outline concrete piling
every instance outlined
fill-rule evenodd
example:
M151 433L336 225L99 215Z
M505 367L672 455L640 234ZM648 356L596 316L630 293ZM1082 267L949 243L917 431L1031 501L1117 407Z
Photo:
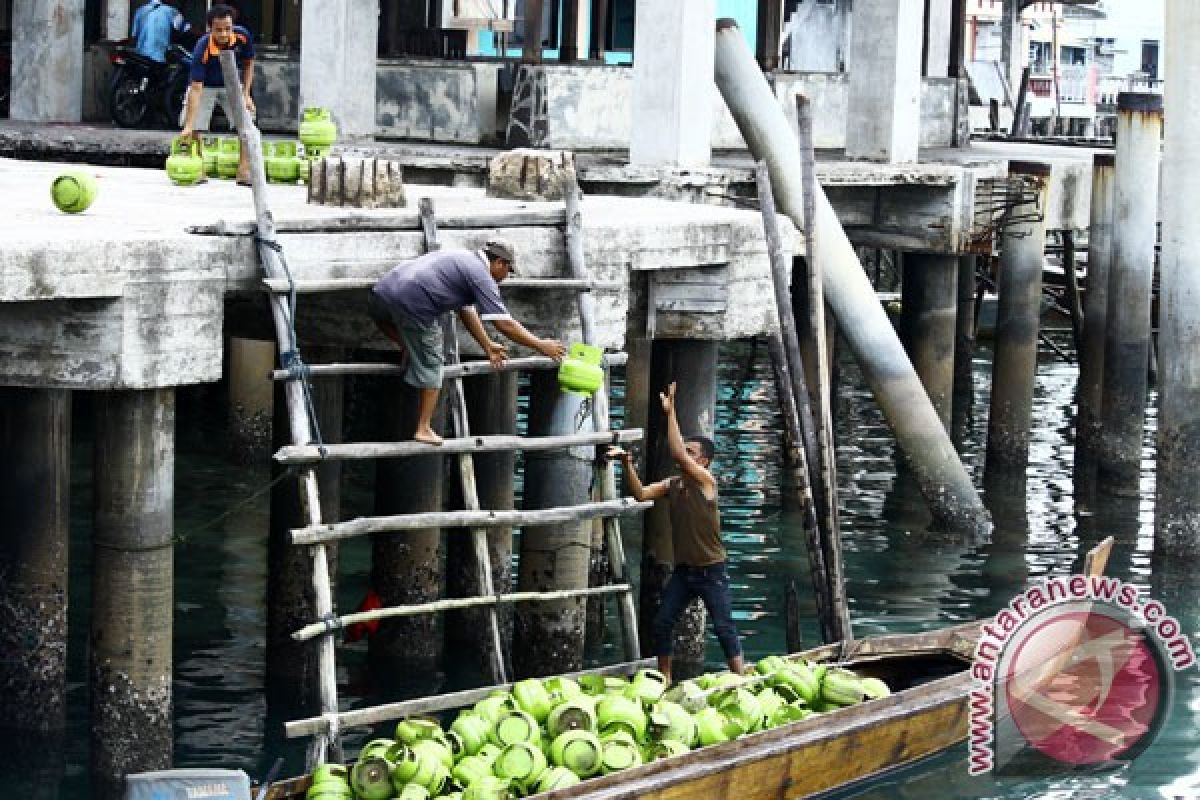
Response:
M311 548L294 546L290 540L290 529L307 524L300 503L298 479L289 476L274 486L271 493L268 541L266 684L268 703L281 709L299 709L306 713L319 710L319 682L317 648L314 642L297 642L290 637L293 632L316 619ZM342 441L345 382L340 378L323 378L310 384L319 429L324 441ZM342 461L331 460L317 467L322 516L327 522L340 519ZM278 447L292 444L289 418L283 382L277 382L274 395L273 443ZM306 348L305 355L315 361L335 361L343 351L339 348ZM338 552L336 544L325 545L331 586L336 587ZM272 476L278 478L283 468L273 463Z
M272 437L273 386L269 374L275 365L277 347L274 340L230 337L228 345L228 412L232 456L237 463L260 463L269 456Z
M95 467L91 641L91 765L93 790L98 797L120 797L126 773L168 768L172 758L173 507L175 439L175 393L170 389L107 392L96 396Z
M513 670L517 677L541 676L582 669L586 611L583 597L568 600L519 604L514 614ZM553 525L528 527L522 530L517 591L541 592L562 589L582 589L588 585L591 544L591 523L586 520ZM525 453L523 500L525 509L575 505L589 502L594 447L577 447L560 450ZM583 413L583 395L560 391L554 371L541 371L531 374L528 436L563 435L591 429L591 418Z
M1113 239L1113 212L1115 196L1115 159L1112 153L1096 153L1093 158L1093 174L1089 231L1087 284L1084 296L1084 321L1079 366L1078 408L1075 457L1077 478L1093 472L1100 434L1101 422L1105 340Z
M0 514L6 531L0 535L0 654L0 727L13 733L15 739L60 734L65 726L68 583L68 539L71 418L71 393L66 391L0 388L0 478Z
M508 372L472 378L463 382L471 433L480 435L516 433L518 384L516 372ZM514 508L515 451L475 454L473 458L480 508L506 511ZM447 653L477 653L481 656L480 666L487 667L486 651L493 645L484 610L468 609L448 613L446 617L445 638ZM478 573L471 542L467 531L453 531L447 535L447 595L454 597L477 596L480 592ZM493 586L498 594L512 592L512 530L508 528L491 528L486 531ZM512 605L497 607L502 642L510 649L512 637ZM449 486L447 492L454 495L458 487ZM506 663L512 663L506 651Z
M952 255L913 253L905 253L903 264L901 337L923 386L944 426L949 431L951 419L954 378L954 363L956 331L958 258Z
M442 596L442 532L438 527L372 536L371 584L385 607L435 601ZM441 615L425 614L381 621L378 630L370 639L370 660L378 675L404 676L406 680L416 679L429 694L438 690L443 649ZM381 516L442 510L444 485L443 456L434 455L381 461L376 465L375 514ZM418 416L418 391L397 379L383 381L379 441L411 440ZM447 434L445 423L448 392L441 393L432 427Z
M1009 180L1024 185L1019 202L1012 210L1012 221L1000 234L1000 268L997 281L998 303L986 463L986 471L1024 471L1027 461L1034 388L1037 366L1042 278L1044 261L1045 223L1043 214L1050 175L1049 164L1013 161L1009 165Z
M1165 104L1172 120L1166 131L1164 158L1170 169L1163 174L1162 249L1160 269L1159 356L1159 401L1155 533L1155 554L1165 561L1176 555L1178 564L1191 563L1200 552L1200 388L1200 374L1196 369L1196 353L1200 351L1200 265L1195 261L1200 253L1200 234L1194 219L1200 188L1200 105L1196 96L1200 89L1200 62L1193 45L1200 33L1200 8L1187 0L1166 0L1166 67L1171 77L1165 88Z
M1139 477L1147 397L1147 369L1150 353L1152 290L1156 247L1160 149L1163 129L1162 96L1148 93L1121 93L1118 97L1118 112L1111 269L1109 274L1102 382L1103 388L1102 430L1100 438L1099 479L1102 486L1135 488Z
M913 466L924 496L941 523L961 529L986 528L989 516L904 351L824 191L816 187L816 244L823 271L825 300L839 323L839 331L855 356L901 447ZM741 32L732 20L717 21L715 81L754 157L767 162L779 210L799 225L803 225L802 169L796 139L778 102L756 64Z
M712 341L663 339L652 341L651 375L647 405L646 452L641 473L644 483L654 482L678 473L666 445L665 420L658 395L672 381L677 382L676 415L684 436L696 433L713 436L715 426L718 344ZM661 596L674 565L671 525L665 502L660 500L644 517L639 630L642 638L642 653L654 655L653 622L661 602ZM688 607L675 630L673 675L685 676L699 672L703 667L706 613L702 603L696 599Z

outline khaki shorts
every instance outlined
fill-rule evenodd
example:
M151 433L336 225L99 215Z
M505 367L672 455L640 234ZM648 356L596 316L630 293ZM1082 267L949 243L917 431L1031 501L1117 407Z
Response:
M219 102L231 129L235 128L232 108L229 104L229 98L227 90L223 87L203 87L193 126L193 131L208 131L211 125L211 119L216 106ZM189 86L180 115L179 126L183 127L186 121L188 98L193 87ZM256 114L251 113L251 119L255 120Z
M443 332L439 320L427 325L413 320L393 309L371 290L368 294L368 313L375 322L391 322L398 330L407 352L407 365L403 375L405 382L414 387L424 389L441 389L443 382L442 372L444 363L443 348Z

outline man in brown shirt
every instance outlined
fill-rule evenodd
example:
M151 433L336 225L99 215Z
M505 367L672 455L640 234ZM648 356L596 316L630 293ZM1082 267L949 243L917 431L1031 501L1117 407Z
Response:
M672 528L674 570L664 590L659 610L654 622L655 645L659 668L670 682L674 626L693 597L700 597L707 609L730 670L739 675L745 668L739 637L732 618L732 606L725 550L721 541L716 481L709 469L715 454L715 446L709 437L692 435L684 438L679 428L674 405L676 385L673 381L659 398L667 420L667 444L681 474L644 486L640 480L629 453L620 448L611 448L607 455L621 460L627 485L632 496L639 501L667 498Z

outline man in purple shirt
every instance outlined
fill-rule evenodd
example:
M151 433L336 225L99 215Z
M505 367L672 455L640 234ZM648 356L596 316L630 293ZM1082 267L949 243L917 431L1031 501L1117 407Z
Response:
M368 299L368 312L380 330L407 354L404 381L420 390L415 440L435 445L442 444L442 439L430 426L442 383L443 339L439 318L445 312L454 311L493 365L499 367L507 356L506 346L491 340L482 322L489 321L507 338L557 360L565 355L565 347L557 340L537 338L510 315L499 295L498 284L506 278L514 267L515 251L507 240L495 237L488 240L481 251L457 250L435 251L401 264L391 270L372 287Z

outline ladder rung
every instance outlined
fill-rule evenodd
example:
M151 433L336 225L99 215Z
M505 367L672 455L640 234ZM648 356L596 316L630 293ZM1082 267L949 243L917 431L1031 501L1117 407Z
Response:
M270 292L281 294L290 292L294 286L296 294L309 294L368 289L379 280L379 276L367 277L324 279L306 279L291 281L284 279L263 279L262 284ZM623 285L617 281L597 281L562 278L509 278L499 284L501 289L530 290L610 291L620 289Z
M654 506L650 501L642 502L627 497L613 500L593 502L579 505L525 510L438 511L379 517L362 517L342 522L292 529L291 540L294 545L306 545L339 540L370 534L434 528L469 528L524 527L565 523L640 512Z
M446 380L522 370L542 370L557 369L560 363L543 355L507 359L498 370L486 361L472 361L444 365L442 377ZM308 365L307 374L314 378L319 378L352 375L402 375L404 370L398 365L383 362L365 363L340 363ZM628 354L621 353L605 353L602 364L606 367L623 366L628 360ZM292 374L287 370L278 369L271 372L271 380L287 380Z
M327 624L323 622L309 624L292 634L294 640L303 642L323 634L349 625L376 620L423 615L448 611L529 602L548 602L629 592L633 589L630 584L614 584L605 586L537 592L521 592L499 595L445 599L426 603L375 609L370 611L357 612L341 616Z
M522 437L510 435L492 435L445 439L442 445L432 445L415 441L330 444L322 448L315 445L297 445L281 447L273 458L281 464L313 464L321 461L342 460L355 460L467 453L552 450L565 448L634 442L643 439L643 432L640 428L599 432L540 437Z
M363 727L422 714L428 714L472 705L495 691L506 691L512 688L512 682L491 686L462 690L456 692L396 702L373 707L340 712L337 716L339 728ZM577 678L589 675L629 675L641 669L653 666L655 662L651 657L633 661L568 673L564 677ZM325 717L313 717L285 722L285 734L288 739L319 734L327 730L329 720Z

